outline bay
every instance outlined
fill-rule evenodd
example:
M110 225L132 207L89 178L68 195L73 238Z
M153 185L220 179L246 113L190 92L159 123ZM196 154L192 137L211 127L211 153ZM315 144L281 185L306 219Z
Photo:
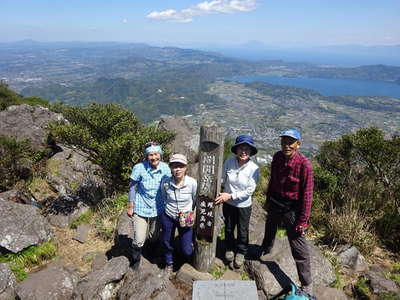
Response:
M384 96L396 98L400 98L400 84L381 81L377 81L353 79L342 79L320 78L296 77L287 77L268 75L250 75L246 76L241 76L230 78L229 80L245 83L258 81L265 82L276 85L283 85L311 89L317 91L326 96Z

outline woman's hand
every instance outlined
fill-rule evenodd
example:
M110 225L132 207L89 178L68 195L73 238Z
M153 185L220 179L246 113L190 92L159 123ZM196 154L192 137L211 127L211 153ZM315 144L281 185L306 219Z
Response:
M134 211L133 207L128 207L127 210L127 215L130 217L132 217L134 213Z
M220 193L218 197L214 200L216 204L219 204L227 201L231 199L232 199L232 198L231 194L227 193Z

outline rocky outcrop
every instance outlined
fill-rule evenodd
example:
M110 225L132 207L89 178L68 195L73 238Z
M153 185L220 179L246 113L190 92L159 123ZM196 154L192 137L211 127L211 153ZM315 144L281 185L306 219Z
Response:
M211 274L207 273L200 272L195 269L189 264L184 264L177 273L176 275L176 279L190 285L192 285L194 281L201 280L213 280L213 276Z
M382 273L378 272L368 271L365 275L368 279L368 283L370 286L374 294L389 293L393 293L398 294L399 297L400 295L399 290L395 282L391 280L386 278Z
M338 248L336 252L337 252L338 259L339 263L340 263L353 270L357 272L363 272L368 270L368 264L366 260L363 256L355 246L348 245L344 245L339 247Z
M278 293L281 289L289 284L290 280L298 283L298 278L296 266L292 256L289 244L287 238L276 238L273 255L266 260L246 260L245 265L245 269L256 282L258 289L262 290L267 295L273 295ZM324 257L319 249L311 243L310 244L311 264L314 284L329 286L336 278L333 268L329 261Z
M53 235L47 220L40 214L39 208L33 206L20 204L8 201L0 200L0 247L12 252L17 253L30 246L39 244L45 241L49 241Z
M139 269L136 271L131 270L127 273L123 283L118 293L119 299L127 299L131 300L144 299L151 299L155 298L160 299L160 294L168 294L170 298L166 297L165 299L177 299L178 293L175 288L169 280L157 266L150 264L147 260L143 259Z
M10 106L5 110L0 112L0 135L11 137L15 137L19 141L28 139L30 141L32 146L37 149L42 149L47 147L47 134L46 129L50 121L66 121L61 114L52 112L48 109L40 106L32 106L23 104L19 105Z
M0 194L0 199L7 201L12 201L16 203L25 204L32 204L34 201L33 197L28 192L15 190L10 190Z
M90 273L81 280L75 290L73 298L76 299L86 300L105 299L111 299L115 296L117 288L119 288L118 282L122 279L127 272L129 268L129 261L126 257L120 256L121 257L116 257L107 262L101 269L95 270Z
M194 130L189 124L187 120L183 117L177 116L163 116L160 120L158 126L161 129L167 130L171 131L175 133L175 137L170 146L171 146L172 153L181 153L186 155L189 161L189 167L188 174L196 179L198 177L197 172L198 165L197 162L198 158L199 140L199 132Z
M55 261L42 270L32 274L30 274L29 278L18 284L16 291L18 299L30 299L34 300L51 299L58 300L71 299L74 290L78 282L79 277L75 271L68 268L64 267L61 261Z
M15 289L17 284L16 282L16 278L12 272L7 264L1 262L0 267L0 300L8 300L15 299Z
M99 175L101 171L100 167L92 163L84 153L80 150L63 145L59 145L61 150L48 159L46 166L47 180L51 187L55 191L61 196L70 195L79 193L81 198L86 202L95 203L104 197L103 192L105 184Z

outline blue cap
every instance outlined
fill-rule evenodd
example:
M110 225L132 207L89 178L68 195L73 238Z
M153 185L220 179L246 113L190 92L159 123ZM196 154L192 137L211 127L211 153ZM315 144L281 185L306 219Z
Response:
M251 156L256 154L258 151L254 143L254 141L252 137L248 135L240 135L236 138L235 143L231 148L231 151L236 154L236 149L239 145L244 144L245 144L249 145L252 149L252 151Z
M286 130L282 132L281 131L280 137L282 137L286 136L291 137L297 140L301 140L301 136L300 132L295 129L289 129L287 130Z

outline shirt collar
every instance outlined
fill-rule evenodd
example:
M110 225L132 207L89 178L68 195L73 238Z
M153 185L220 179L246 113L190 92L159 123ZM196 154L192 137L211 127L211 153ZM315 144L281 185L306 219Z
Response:
M151 173L161 172L161 161L159 164L156 169L153 169L148 161L146 160L144 163L146 170Z
M186 185L186 177L185 175L183 185L179 187L175 184L175 180L174 177L171 177L171 181L170 182L173 187L177 189L179 189L185 187L186 187L187 183Z

